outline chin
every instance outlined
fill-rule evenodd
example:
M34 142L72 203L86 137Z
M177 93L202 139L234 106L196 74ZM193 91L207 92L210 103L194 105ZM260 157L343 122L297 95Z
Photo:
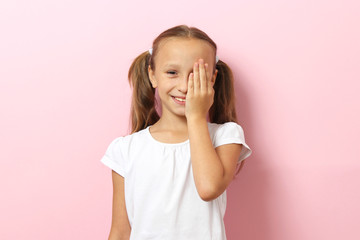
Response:
M174 113L176 114L176 115L180 117L186 117L185 112L186 111L178 111Z

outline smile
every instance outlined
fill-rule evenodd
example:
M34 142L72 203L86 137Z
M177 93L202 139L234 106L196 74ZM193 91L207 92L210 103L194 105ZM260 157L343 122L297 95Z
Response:
M172 97L176 103L183 105L185 104L186 100L185 98L180 98L172 96Z
M185 102L186 100L181 98L173 97L176 99L180 101Z

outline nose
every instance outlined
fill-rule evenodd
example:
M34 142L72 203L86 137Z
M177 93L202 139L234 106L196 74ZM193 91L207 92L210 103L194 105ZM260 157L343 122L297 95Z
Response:
M178 78L177 87L177 89L181 92L186 94L188 89L188 78L186 75L180 78Z

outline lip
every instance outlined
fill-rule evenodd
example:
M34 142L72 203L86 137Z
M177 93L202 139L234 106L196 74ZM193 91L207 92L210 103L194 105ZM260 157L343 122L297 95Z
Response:
M183 102L176 99L175 96L172 96L173 99L175 103L179 104L180 105L185 105L186 101L183 101ZM176 97L178 98L185 99L184 97Z

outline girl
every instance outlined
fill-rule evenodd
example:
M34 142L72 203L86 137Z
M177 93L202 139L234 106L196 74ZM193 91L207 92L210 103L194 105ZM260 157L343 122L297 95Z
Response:
M196 28L182 25L164 31L154 40L152 48L138 56L131 65L129 72L129 82L133 89L131 113L132 123L132 131L130 135L119 137L112 141L101 161L112 169L113 189L113 201L112 224L109 239L199 240L226 240L226 234L223 219L226 207L226 189L234 177L237 166L252 153L245 141L243 131L236 118L232 72L227 65L216 57L217 46L207 34ZM155 93L156 88L160 99L162 112L161 116L157 113Z

